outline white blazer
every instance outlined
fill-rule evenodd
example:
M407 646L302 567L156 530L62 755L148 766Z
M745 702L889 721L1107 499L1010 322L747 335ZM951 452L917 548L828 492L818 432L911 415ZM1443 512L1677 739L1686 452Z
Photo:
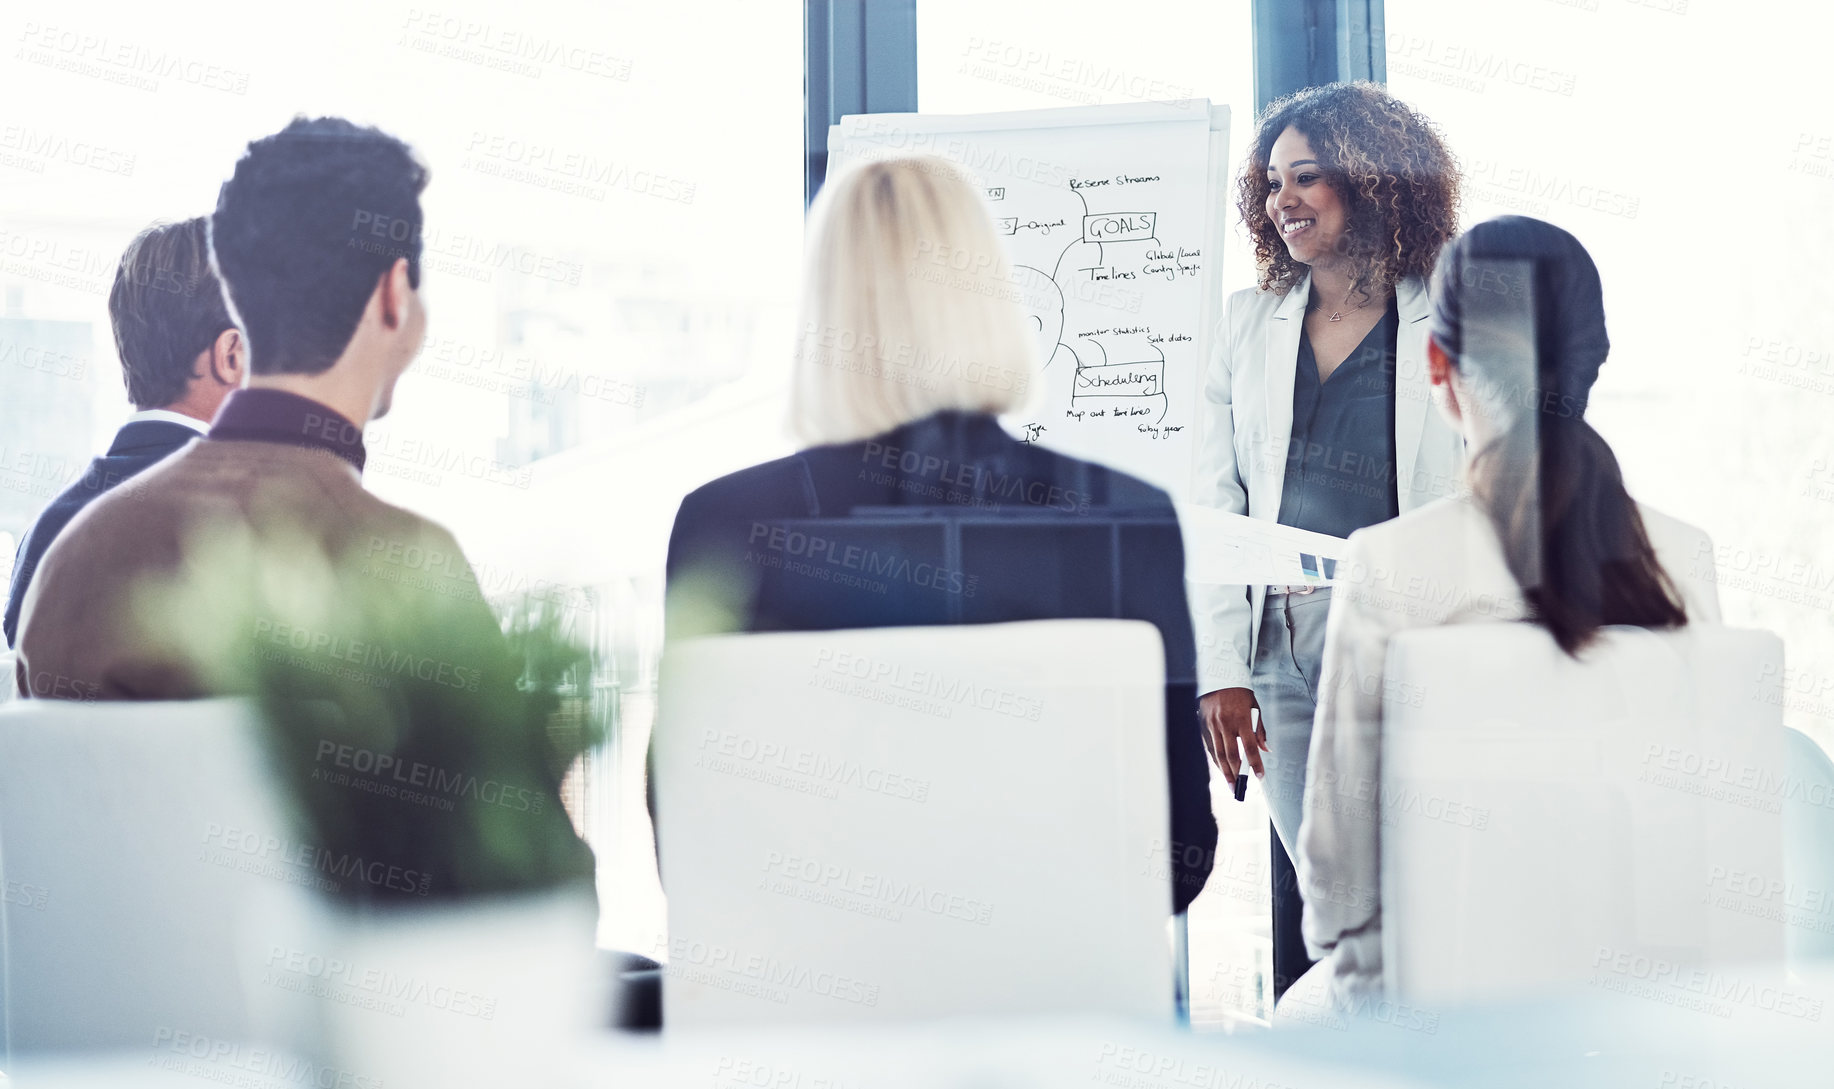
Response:
M1205 380L1206 401L1192 496L1195 503L1272 522L1278 520L1290 436L1298 350L1309 289L1309 274L1284 296L1251 288L1230 295L1216 334ZM1397 285L1395 430L1399 510L1406 512L1458 491L1463 459L1463 440L1432 405L1426 354L1428 299L1424 280L1411 276ZM1266 587L1191 583L1188 588L1196 628L1198 693L1248 685Z
M1346 806L1332 797L1337 784L1378 782L1387 648L1401 631L1439 625L1508 622L1525 619L1529 610L1488 517L1467 496L1433 504L1351 535L1327 623L1317 714L1310 743L1303 816L1295 862L1305 904L1302 928L1309 954L1320 961L1332 994L1339 998L1380 989L1382 973L1379 822L1370 820L1367 806ZM1679 591L1690 623L1717 624L1721 621L1711 538L1697 528L1639 503L1639 512L1657 559Z

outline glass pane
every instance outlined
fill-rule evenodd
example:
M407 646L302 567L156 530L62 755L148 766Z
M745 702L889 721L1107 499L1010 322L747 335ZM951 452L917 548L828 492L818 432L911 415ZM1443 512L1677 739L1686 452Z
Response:
M1702 527L1713 536L1725 623L1774 630L1787 644L1784 721L1834 748L1834 566L1834 448L1826 430L1834 404L1834 223L1822 211L1834 196L1834 125L1827 108L1824 45L1834 21L1820 8L1792 9L1786 30L1743 7L1676 0L1506 0L1480 5L1444 0L1387 0L1390 88L1438 121L1466 170L1465 226L1505 212L1541 217L1574 232L1595 256L1603 276L1613 349L1588 415L1615 450L1638 499Z
M639 787L660 611L661 549L678 495L718 473L767 456L775 418L728 436L704 419L785 382L802 222L802 29L800 5L701 0L689 6L532 1L509 6L461 0L428 8L329 0L286 20L284 33L250 22L247 4L191 4L182 20L158 5L74 0L15 21L0 86L9 114L0 143L0 541L10 541L105 445L128 413L105 306L116 260L127 241L150 221L207 214L243 146L300 114L338 114L379 126L413 144L432 170L425 198L427 341L388 418L368 428L368 486L384 498L439 520L459 535L487 593L507 598L552 579L594 588L583 614L609 652L607 713L621 713L628 744L586 768L575 786L601 859L606 943L648 948L663 921Z
M1048 7L1011 0L920 0L917 16L919 105L923 113L944 114L1040 109L1200 97L1231 107L1230 164L1242 162L1253 122L1251 16L1249 0L1197 3L1186 0L1145 0L1120 8L1106 0L1065 0ZM1238 803L1220 776L1213 782L1213 803L1221 836L1214 874L1188 914L1192 1022L1199 1027L1215 1027L1240 1018L1265 1018L1271 1010L1267 812L1257 785L1250 787L1247 803ZM1252 252L1238 223L1232 223L1220 278L1224 293L1254 284Z
M1240 163L1254 114L1250 0L1141 0L1122 9L1105 0L1061 0L1044 9L1023 0L919 0L917 21L919 108L929 114L975 113L1200 98L1231 107L1230 162ZM1253 284L1252 256L1242 233L1236 230L1224 255L1223 284L1228 291Z

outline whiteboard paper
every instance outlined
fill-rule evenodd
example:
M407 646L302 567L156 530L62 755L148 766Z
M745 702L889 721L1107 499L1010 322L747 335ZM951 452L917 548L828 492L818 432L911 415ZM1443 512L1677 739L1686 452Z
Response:
M1207 345L1208 301L1216 292L1220 193L1211 153L1226 146L1227 111L1192 100L961 116L886 114L848 116L830 131L830 172L867 159L932 153L962 165L979 178L997 229L1006 243L1035 344L1040 385L1027 411L1002 421L1014 435L1072 456L1101 463L1146 479L1178 497L1188 494Z

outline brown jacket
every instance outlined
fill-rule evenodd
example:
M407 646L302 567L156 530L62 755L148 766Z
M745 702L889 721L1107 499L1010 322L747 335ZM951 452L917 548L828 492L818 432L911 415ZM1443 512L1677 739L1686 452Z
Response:
M327 452L266 442L201 439L89 505L51 546L24 600L16 681L24 694L79 699L177 699L258 693L267 711L267 746L291 798L303 808L312 848L302 873L354 901L483 894L591 882L593 859L559 803L559 774L536 706L517 689L521 671L458 546L446 530L366 493L353 466Z
M81 699L179 699L243 693L254 683L253 669L200 669L199 656L258 655L326 674L334 671L379 690L416 679L461 690L478 683L479 650L501 648L501 634L456 541L440 526L367 493L354 467L325 451L265 442L198 440L96 501L74 520L45 556L23 604L15 680L21 696ZM313 595L301 609L273 607L288 591L272 583L276 566ZM313 605L328 598L343 615L360 602L367 621L332 614L313 621ZM371 622L377 616L401 619L379 634ZM177 577L181 589L149 597ZM247 554L260 541L261 557Z

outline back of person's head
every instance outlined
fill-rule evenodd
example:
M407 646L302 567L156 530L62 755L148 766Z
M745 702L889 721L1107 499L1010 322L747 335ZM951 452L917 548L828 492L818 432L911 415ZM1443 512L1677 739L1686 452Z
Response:
M422 222L419 198L429 175L407 144L385 133L338 118L297 119L275 134L252 142L221 189L210 223L211 250L229 300L250 343L250 370L254 375L318 374L333 366L350 342L381 275L405 258L410 287L418 288Z
M797 437L812 444L864 439L943 410L995 413L1014 411L1026 402L1035 368L1035 349L1025 325L1022 297L977 185L953 165L935 157L902 157L866 163L829 180L811 209L805 265L803 311L792 389L791 422Z
M1608 347L1600 275L1589 253L1573 235L1541 220L1507 215L1477 225L1449 245L1432 280L1432 338L1456 363L1458 395L1494 422L1497 436L1471 459L1471 483L1503 542L1505 558L1538 619L1568 654L1577 654L1604 624L1669 627L1687 623L1679 593L1658 560L1609 444L1582 418Z
M137 409L162 408L181 401L197 371L198 357L213 346L224 331L235 328L210 263L206 219L200 217L148 227L131 241L120 259L108 299L110 321L129 399Z

